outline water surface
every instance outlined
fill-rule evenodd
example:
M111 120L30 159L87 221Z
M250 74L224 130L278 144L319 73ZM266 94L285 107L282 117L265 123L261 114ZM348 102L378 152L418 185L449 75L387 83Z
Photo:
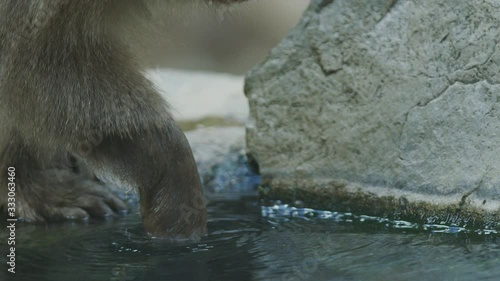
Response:
M417 225L405 222L390 222L378 218L291 208L284 205L272 207L260 207L255 197L211 202L209 206L209 235L198 243L172 243L151 239L144 235L138 212L110 222L93 222L86 224L69 224L45 226L22 225L17 231L17 275L4 275L5 265L0 280L59 281L99 280L112 281L124 280L211 280L217 281L234 280L479 280L500 280L500 245L497 234L468 232L459 228L431 225Z

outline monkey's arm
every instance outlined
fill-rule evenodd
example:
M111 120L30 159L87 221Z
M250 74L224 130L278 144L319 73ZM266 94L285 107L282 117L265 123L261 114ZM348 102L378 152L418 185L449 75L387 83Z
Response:
M73 79L49 78L31 81L32 88L28 89L21 86L9 88L17 95L7 99L12 122L22 136L22 142L36 146L68 151L82 159L95 169L112 175L120 181L135 186L139 189L141 210L146 230L154 236L177 238L199 237L205 233L205 209L198 172L188 143L183 133L169 115L166 104L160 100L153 104L149 96L155 100L158 95L145 84L139 88L124 81L115 84L113 76L102 74L98 77L84 75L82 79L91 79L93 85L74 86L75 83L84 83L76 77ZM67 76L77 69L50 66L48 71L57 76ZM94 81L108 79L109 87L101 88ZM21 81L20 77L11 77L11 81ZM45 116L45 118L33 118L33 116ZM87 95L95 96L90 100Z

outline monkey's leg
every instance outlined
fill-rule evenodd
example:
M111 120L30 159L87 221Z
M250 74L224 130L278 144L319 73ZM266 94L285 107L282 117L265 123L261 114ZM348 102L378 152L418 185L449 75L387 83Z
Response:
M15 188L15 216L27 222L47 222L71 219L102 218L112 216L126 211L126 206L108 186L97 179L91 170L75 158L64 152L41 152L34 153L33 148L24 146L21 139L12 139L7 146L0 148L1 170L0 182L6 187L10 186ZM10 181L7 179L10 166L14 169L15 174ZM2 200L0 204L4 210L7 200ZM1 199L7 197L7 192L2 192Z
M35 19L17 21L6 26L2 46L0 74L0 114L9 119L0 121L15 124L21 138L28 144L41 144L59 151L68 151L82 160L94 170L111 175L119 182L124 182L137 187L139 191L141 211L146 231L155 236L171 238L198 238L206 233L206 213L198 171L189 145L184 135L173 120L165 102L141 72L128 48L117 34L113 5L121 5L122 1L49 1L44 5L38 5L36 1L12 1L3 11L4 15L21 19L37 11ZM31 31L30 36L21 36L26 30Z

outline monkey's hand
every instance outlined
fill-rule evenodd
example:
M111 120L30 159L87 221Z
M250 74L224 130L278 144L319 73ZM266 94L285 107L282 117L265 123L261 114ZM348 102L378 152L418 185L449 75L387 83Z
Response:
M111 185L100 182L86 166L82 163L76 163L71 167L57 163L58 164L46 169L30 169L29 175L22 175L26 169L18 169L19 175L18 181L17 204L16 216L22 220L30 222L47 222L67 220L85 220L91 218L110 218L127 212L127 206L118 195L117 188Z

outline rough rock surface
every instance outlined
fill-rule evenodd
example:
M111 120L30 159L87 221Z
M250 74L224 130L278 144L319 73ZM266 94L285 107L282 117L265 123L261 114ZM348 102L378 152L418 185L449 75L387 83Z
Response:
M462 0L451 1L441 0L313 0L302 20L262 64L257 66L247 75L246 92L250 102L251 121L247 128L247 144L250 152L259 164L261 173L270 185L264 192L267 196L306 201L315 206L336 208L338 204L352 209L354 205L383 214L411 213L416 217L436 215L441 221L453 214L463 223L472 215L479 221L498 221L500 202L500 53L498 46L500 27L500 2L493 0L478 1Z

